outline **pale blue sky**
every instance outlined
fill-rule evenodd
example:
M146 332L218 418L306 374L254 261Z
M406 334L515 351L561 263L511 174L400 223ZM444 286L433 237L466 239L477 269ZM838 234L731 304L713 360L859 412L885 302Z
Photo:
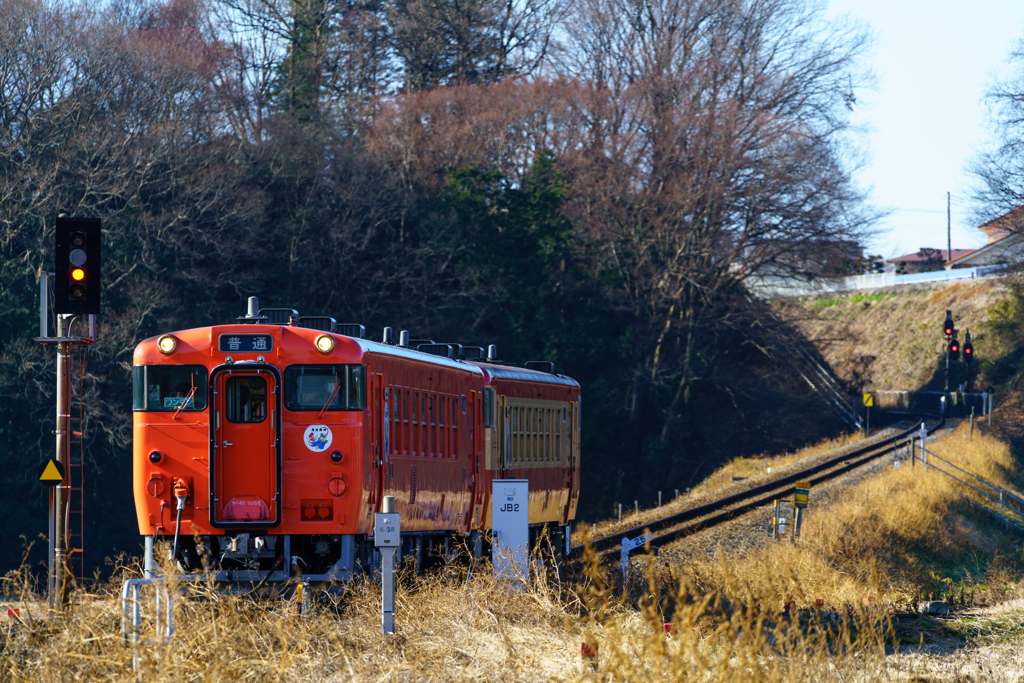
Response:
M1024 37L1024 0L979 0L969 3L940 0L925 3L902 0L830 0L829 14L848 14L867 22L877 37L871 60L878 84L874 92L857 92L856 121L872 128L864 137L867 164L857 177L863 187L873 187L872 198L877 205L895 210L880 226L880 234L867 245L870 252L889 257L914 252L922 246L946 249L946 191L952 192L952 248L974 248L984 244L984 237L970 217L970 188L972 181L965 168L976 151L984 146L988 132L983 95L993 76L1006 68L1006 60L1014 43Z

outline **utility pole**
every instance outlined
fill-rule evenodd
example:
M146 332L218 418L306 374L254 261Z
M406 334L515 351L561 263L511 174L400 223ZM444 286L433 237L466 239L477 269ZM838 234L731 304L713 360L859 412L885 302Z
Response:
M947 262L952 260L951 251L951 210L950 206L951 202L950 197L950 192L947 191Z

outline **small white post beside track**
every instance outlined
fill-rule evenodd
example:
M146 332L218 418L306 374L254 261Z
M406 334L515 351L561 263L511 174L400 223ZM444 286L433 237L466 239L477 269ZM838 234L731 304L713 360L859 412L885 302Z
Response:
M642 546L653 539L653 534L647 530L644 534L634 539L623 538L620 550L620 561L623 580L623 584L625 584L628 566L628 559L630 551L634 549Z
M374 535L375 546L380 550L382 558L382 634L394 634L395 630L394 600L395 594L395 557L400 541L400 515L395 512L395 497L385 495L383 503L383 512L375 514Z

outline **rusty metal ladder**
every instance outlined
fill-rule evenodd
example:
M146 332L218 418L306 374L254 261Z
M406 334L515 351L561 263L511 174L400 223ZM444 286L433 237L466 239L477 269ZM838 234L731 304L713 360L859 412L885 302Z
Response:
M79 586L84 578L84 473L85 469L84 454L84 443L83 404L86 346L77 346L72 349L69 360L69 417L68 464L64 486L68 509L66 520L67 565Z

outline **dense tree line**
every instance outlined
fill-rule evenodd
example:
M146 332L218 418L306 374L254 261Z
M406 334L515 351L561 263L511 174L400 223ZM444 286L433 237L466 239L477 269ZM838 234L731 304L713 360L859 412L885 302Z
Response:
M618 500L651 500L657 490L689 487L721 455L781 444L808 423L827 428L791 376L775 367L761 313L743 286L752 274L818 273L860 235L869 218L849 177L851 153L847 115L863 76L858 62L866 40L857 26L822 21L819 11L796 0L121 0L98 6L67 0L0 0L0 399L0 458L6 490L3 563L15 561L10 538L43 527L44 493L33 485L37 463L52 452L52 354L35 344L38 279L52 265L53 223L59 212L104 220L104 306L100 342L89 351L85 384L93 549L103 554L135 537L130 496L130 369L133 346L158 332L227 321L243 312L245 297L365 325L375 337L384 324L438 340L497 345L507 360L549 359L584 385L585 515ZM658 472L656 484L634 473Z

